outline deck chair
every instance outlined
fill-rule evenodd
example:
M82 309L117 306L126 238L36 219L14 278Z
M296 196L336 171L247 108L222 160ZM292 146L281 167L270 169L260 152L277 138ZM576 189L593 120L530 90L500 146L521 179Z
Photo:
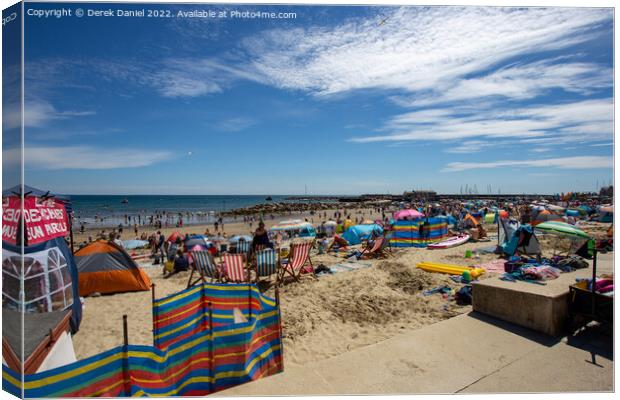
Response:
M303 270L309 265L312 275L316 277L310 257L310 250L314 242L305 242L301 243L292 243L287 264L281 266L280 282L284 279L287 274L291 276L297 282L300 278Z
M211 278L211 282L221 280L221 274L211 254L207 251L191 251L193 262L191 266L191 271L188 282L188 288L201 281L205 283L207 278ZM193 282L192 279L195 271L198 275L197 277Z
M244 255L238 254L224 253L222 257L224 268L224 273L227 281L240 283L245 282L249 282L249 276L248 272L245 267L245 262Z
M254 257L256 277L256 282L257 284L260 277L269 277L274 274L278 275L278 254L275 250L271 249L265 249L256 252Z
M241 254L247 257L247 256L250 252L251 246L251 242L243 240L239 240L236 245L236 248L235 253L237 254Z
M360 255L360 257L371 258L379 258L381 255L381 249L384 245L385 239L384 237L377 237L374 241L372 246L367 246L365 247Z

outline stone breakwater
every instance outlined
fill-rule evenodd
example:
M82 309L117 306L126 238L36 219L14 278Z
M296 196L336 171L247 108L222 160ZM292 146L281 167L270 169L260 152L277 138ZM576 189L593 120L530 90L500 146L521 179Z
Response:
M239 208L223 212L222 216L226 217L235 216L281 214L289 214L309 212L313 211L340 210L346 210L360 208L375 208L379 205L368 202L361 203L357 202L276 202L274 203L263 203L248 207Z

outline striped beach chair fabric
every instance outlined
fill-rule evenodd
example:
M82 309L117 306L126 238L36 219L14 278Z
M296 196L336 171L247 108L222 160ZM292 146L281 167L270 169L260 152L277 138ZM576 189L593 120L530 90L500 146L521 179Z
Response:
M266 249L256 252L256 256L255 254L257 282L259 277L267 277L277 273L277 269L278 265L277 260L277 252L272 249Z
M291 246L288 263L282 266L282 279L287 274L291 276L296 282L301 277L302 271L311 272L313 276L315 276L314 271L310 257L310 251L312 246L312 242L305 242L293 244Z
M193 262L190 275L188 282L188 288L201 281L206 283L206 278L211 278L211 282L220 280L220 273L211 254L207 251L191 251ZM198 276L195 281L192 281L194 272L198 272Z
M229 282L247 282L248 274L245 268L245 262L243 254L233 254L227 253L222 255L223 264L226 277Z
M239 240L237 243L236 248L236 253L246 255L250 252L251 242L243 240Z

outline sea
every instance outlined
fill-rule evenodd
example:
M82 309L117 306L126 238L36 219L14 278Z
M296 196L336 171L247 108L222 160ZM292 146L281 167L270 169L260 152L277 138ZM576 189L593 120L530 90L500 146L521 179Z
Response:
M74 223L87 226L114 227L120 224L125 226L137 224L144 225L150 222L150 216L155 216L169 223L176 223L180 217L186 225L210 223L217 221L220 212L272 202L294 202L300 200L287 200L290 196L286 195L159 195L70 195L74 218ZM269 196L272 200L266 200Z

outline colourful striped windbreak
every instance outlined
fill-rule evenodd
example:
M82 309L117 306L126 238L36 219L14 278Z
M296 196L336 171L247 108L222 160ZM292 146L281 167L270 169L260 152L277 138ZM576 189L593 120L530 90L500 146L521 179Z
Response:
M208 394L282 371L281 335L279 309L274 300L260 294L255 285L235 285L207 284L190 288L172 296L155 301L154 307L159 313L159 317L153 320L160 325L154 330L154 336L161 335L167 340L155 340L166 347L131 345L118 347L81 361L43 372L25 376L25 397L79 397L102 396L110 397L129 396L195 396ZM209 308L197 309L192 313L207 319L207 323L187 334L185 324L176 324L192 312L187 311L187 299L192 297L199 293L197 304L212 303L213 329L209 330L208 318ZM20 397L20 374L3 365L3 390ZM231 306L232 302L238 302L248 321L235 324ZM174 328L180 328L174 339L167 337ZM250 292L252 311L250 316L247 298ZM245 296L245 307L241 304L242 292Z
M448 236L448 224L446 218L430 218L412 221L404 220L394 222L393 231L390 240L390 244L394 247L425 247L427 244L439 242ZM421 234L419 227L421 223L425 224Z

